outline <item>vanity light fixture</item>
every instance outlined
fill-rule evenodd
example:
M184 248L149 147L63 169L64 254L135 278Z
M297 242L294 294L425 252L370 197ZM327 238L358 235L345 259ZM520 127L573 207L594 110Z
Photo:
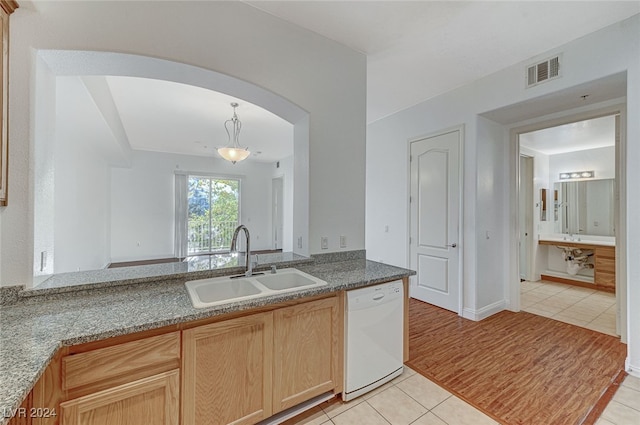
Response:
M227 146L222 148L217 149L218 154L226 160L231 162L234 164L247 158L250 154L248 147L242 148L239 143L239 136L242 124L236 113L236 109L239 104L234 102L230 104L233 108L233 117L224 123L225 129L228 135L229 141Z
M564 172L559 174L559 179L562 180L570 180L579 179L594 178L595 176L595 172L593 171L578 171L576 172Z

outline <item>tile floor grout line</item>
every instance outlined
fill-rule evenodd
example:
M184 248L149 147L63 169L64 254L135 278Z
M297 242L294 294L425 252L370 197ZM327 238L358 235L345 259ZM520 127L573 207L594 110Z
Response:
M389 425L393 425L387 418L372 405L367 401L369 400L366 400L362 403L367 403L376 413L386 421ZM376 396L385 392L388 389L384 389L386 390L382 391L378 394L376 394Z
M427 413L432 410L426 406L425 406L416 399L401 388L396 386L401 392L402 392L421 406L426 409L427 409ZM446 398L448 399L452 394L447 391L450 395ZM428 380L429 379L425 377L422 378L424 378ZM428 381L432 382L434 381L430 381L430 380Z

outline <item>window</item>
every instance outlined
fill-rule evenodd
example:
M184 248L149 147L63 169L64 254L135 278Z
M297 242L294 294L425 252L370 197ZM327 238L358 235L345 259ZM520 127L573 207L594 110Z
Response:
M187 207L187 251L188 255L229 251L233 233L239 222L240 214L240 181L235 179L193 176L188 176Z

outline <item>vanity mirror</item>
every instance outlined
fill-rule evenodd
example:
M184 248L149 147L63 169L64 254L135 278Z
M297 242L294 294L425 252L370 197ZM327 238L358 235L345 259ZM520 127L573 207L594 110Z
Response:
M556 233L576 234L606 236L615 236L614 219L615 214L614 201L615 179L600 179L596 180L570 181L554 183L554 229Z

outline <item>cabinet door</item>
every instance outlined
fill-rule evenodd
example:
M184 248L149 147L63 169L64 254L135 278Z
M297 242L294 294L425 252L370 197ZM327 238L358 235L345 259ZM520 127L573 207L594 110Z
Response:
M341 388L342 378L342 357L341 352L343 333L340 325L341 312L339 308L340 303L337 297L308 302L274 311L274 392L273 397L274 413L284 410L326 392Z
M183 389L183 425L234 424L253 424L271 416L271 397L272 377L271 370L273 337L272 326L273 321L272 313L268 312L239 318L185 330L183 334Z
M92 394L62 403L60 407L62 417L60 425L179 425L179 370L173 370Z

